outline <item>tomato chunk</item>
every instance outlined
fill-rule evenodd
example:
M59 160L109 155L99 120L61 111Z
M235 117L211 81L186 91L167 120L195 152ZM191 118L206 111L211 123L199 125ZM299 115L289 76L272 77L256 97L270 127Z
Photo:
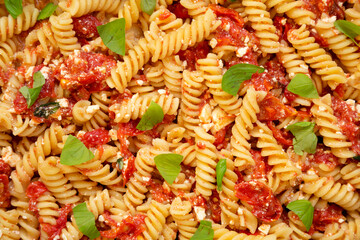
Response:
M341 6L342 6L345 1L346 0L324 0L320 1L316 0L304 0L303 3L304 1L303 7L308 10L313 12L319 20L320 17L321 19L321 14L323 13L327 13L327 15L332 16L336 16L338 20L339 19L344 19L345 15L344 11Z
M337 157L332 154L331 151L325 151L321 148L316 149L316 153L314 155L313 161L318 164L322 164L321 163L325 164L331 169L333 169L340 164Z
M4 174L0 174L0 207L1 207L5 208L10 206L10 194L9 183L9 179L8 175Z
M79 138L84 144L87 148L93 147L97 147L105 144L109 142L110 140L110 138L109 131L102 128L98 129L97 129L87 132Z
M29 210L34 212L36 213L38 212L37 203L38 198L48 190L43 182L37 181L30 183L26 190L26 194L29 199Z
M268 121L279 120L279 119L287 117L296 115L297 111L293 108L289 106L283 104L279 99L272 95L272 94L268 93L266 97L259 103L260 111L258 114L258 120L263 121Z
M275 221L279 219L282 213L283 209L278 199L274 195L269 187L263 183L256 180L252 180L247 182L242 182L236 185L235 186L235 195L240 199L246 202L253 207L251 211L256 217L265 222L271 222Z
M85 15L78 18L73 18L73 28L75 32L77 37L88 39L94 38L99 36L97 29L97 26L101 26L101 22L95 17L91 15Z
M72 211L72 208L70 204L68 204L63 207L59 209L59 216L56 220L56 224L55 225L51 225L47 223L43 223L41 217L39 220L42 229L48 234L49 238L47 239L52 240L56 239L57 236L59 236L63 228L66 227L66 224L69 213Z
M1 159L0 160L0 174L4 174L8 176L10 176L11 172L11 168L9 164L5 162Z
M184 20L187 18L191 18L190 17L188 13L188 10L178 2L179 3L175 3L169 6L168 7L169 10L178 18L180 18Z
M274 137L278 142L284 146L289 146L293 145L293 136L290 131L281 130L276 128L274 123L272 121L268 121L270 122L267 122L268 127L270 128L272 132Z
M161 183L150 180L150 193L152 194L153 200L157 201L158 202L166 204L167 203L171 203L175 196L170 190L171 189L165 189Z
M193 71L197 69L196 68L195 66L198 59L206 58L207 54L208 54L210 49L207 42L205 41L199 43L193 47L191 47L185 50L180 51L178 54L179 55L181 60L187 62L186 68Z
M342 213L342 208L334 204L329 204L329 206L321 209L315 209L312 227L313 227L315 231L325 231L325 229L326 225L337 222L341 219L345 220L345 218Z
M266 158L262 157L260 151L251 149L250 151L252 155L252 157L255 161L255 165L252 171L252 179L259 179L266 178L266 176L270 171L272 168L273 167L269 165Z

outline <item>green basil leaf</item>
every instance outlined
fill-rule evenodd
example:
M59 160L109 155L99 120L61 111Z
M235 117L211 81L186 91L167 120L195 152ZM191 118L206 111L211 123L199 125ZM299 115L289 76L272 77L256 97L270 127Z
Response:
M307 122L299 122L288 126L286 129L291 131L295 138L293 139L294 149L295 153L299 155L303 155L303 151L310 153L315 153L318 139L314 132L314 129L315 123Z
M183 156L179 154L167 153L165 154L160 154L154 157L155 164L161 175L165 180L165 181L171 185L174 182L181 170L181 168L180 164L183 160Z
M288 209L292 211L298 216L305 226L308 232L310 230L313 220L314 211L314 207L312 205L308 200L302 199L303 200L298 200L291 202L286 206L287 208Z
M95 217L93 213L89 211L87 207L85 202L79 204L73 208L73 212L76 224L79 230L85 235L91 239L94 239L100 236L100 233L96 227L95 222Z
M26 86L21 87L19 90L21 94L25 97L27 104L28 108L30 108L36 101L41 91L42 86L45 84L45 79L41 72L40 71L36 71L38 72L34 73L33 78L34 82L33 83L33 88L29 88Z
M123 169L124 161L123 163L123 158L119 158L117 161L118 166L119 170L122 170Z
M264 68L255 65L243 63L241 63L233 66L228 69L223 76L222 81L222 89L226 92L234 96L236 96L236 95L239 90L241 83L247 80L251 79L251 78L254 73L262 73L264 72Z
M120 18L106 24L97 27L97 30L104 44L112 51L120 55L124 56L125 54L125 20L124 18Z
M359 155L352 158L355 158L353 159L360 161L360 156Z
M48 3L41 11L39 15L38 16L37 20L41 20L49 18L54 12L57 8L58 6L52 3Z
M213 240L214 236L214 231L212 228L212 222L210 221L205 220L201 220L198 228L194 234L190 239L191 240Z
M351 39L356 45L360 47L356 40L355 39L359 34L360 36L360 26L357 25L351 22L344 20L336 20L334 24L335 28L337 29Z
M151 15L153 12L156 6L156 0L141 0L141 10L149 15Z
M156 124L161 123L164 117L164 114L162 108L156 103L152 101L151 102L148 108L142 117L140 121L136 127L139 130L144 131L152 129Z
M226 159L220 159L216 166L216 173L217 187L219 191L222 191L222 180L227 168L226 163Z
M45 118L47 119L48 117L57 111L60 107L59 103L57 102L51 102L39 106L35 108L34 112L34 116Z
M319 98L319 96L316 88L312 81L307 75L303 74L296 74L296 75L290 82L287 87L288 91L289 91L302 97L309 98Z
M5 6L7 10L14 19L16 19L23 11L22 0L5 0Z
M75 137L71 135L69 135L66 141L61 154L60 157L60 163L64 165L77 165L88 161L94 158L94 154L78 139Z

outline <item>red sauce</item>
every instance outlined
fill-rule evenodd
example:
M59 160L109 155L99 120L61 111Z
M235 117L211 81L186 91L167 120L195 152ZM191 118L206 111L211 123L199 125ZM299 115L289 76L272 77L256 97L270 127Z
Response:
M188 10L184 7L178 2L179 3L175 3L169 6L168 5L168 10L169 10L178 18L180 18L184 20L187 18L191 18L190 17L188 13Z
M87 132L79 138L84 144L87 148L93 147L97 147L107 143L110 141L110 136L108 130L106 130L102 128L98 129L97 129Z
M350 106L344 101L338 98L334 97L332 97L332 107L334 111L334 115L337 117L338 123L337 123L340 128L342 133L351 141L352 145L351 149L358 155L360 155L360 137L359 118L354 110L352 110Z
M4 174L0 174L0 206L1 208L5 208L10 206L10 194L9 183L9 179L8 175Z
M339 84L334 91L334 95L336 94L339 98L343 98L344 95L346 91L346 87L347 88L345 84Z
M326 224L327 225L333 223L339 222L340 218L345 220L345 218L342 213L342 208L334 204L329 204L329 206L325 208L319 209L315 209L312 227L314 231L325 231Z
M196 145L199 149L204 150L202 149L206 149L206 145L202 142L198 142L197 144L196 142Z
M72 208L70 204L68 204L63 207L59 209L59 216L56 221L56 223L55 225L51 225L47 223L43 223L41 217L39 220L42 229L47 233L49 237L48 239L51 240L55 239L56 236L59 236L63 228L66 227L66 224L69 213L72 211Z
M203 197L199 195L200 196L197 196L190 198L190 202L191 202L193 206L201 207L206 209L207 207L206 199Z
M318 19L320 18L322 13L326 13L330 16L336 16L338 20L340 19L344 19L345 15L343 8L338 4L343 3L346 1L344 0L320 0L322 1L316 0L303 0L304 4L303 5L304 8L315 13L315 14Z
M7 69L7 70L2 69L4 68L0 68L0 83L4 85L4 84L8 82L11 76L14 74L15 70L12 66L8 66Z
M37 213L38 211L37 206L37 202L38 198L48 190L45 185L45 184L39 181L35 181L35 182L30 183L26 190L26 194L29 199L29 210L34 212Z
M140 120L141 119L137 119L135 120L131 120L127 123L119 123L118 126L119 126L118 133L118 137L119 135L124 136L122 135L129 136L136 136L144 133L145 131L138 130L136 127L138 124Z
M211 4L210 7L217 16L218 17L227 17L229 18L235 23L239 26L242 27L244 26L244 21L237 11L233 10L234 9L225 8L221 6L213 4Z
M103 90L104 83L103 82L106 78L110 76L110 72L112 68L116 65L116 61L112 57L108 56L98 53L87 52L81 51L77 51L64 61L64 62L57 70L56 77L61 81L61 85L64 89L68 89L75 90L83 85L88 91L93 92Z
M159 20L164 20L171 16L171 12L167 9L164 9L162 13L161 14L160 13Z
M296 100L299 96L298 95L291 92L286 88L285 87L284 93L284 97L291 103Z
M259 179L266 178L267 174L271 171L272 167L268 164L267 159L261 156L261 151L251 149L250 151L255 162L255 165L252 171L252 176L251 174L252 179Z
M257 114L258 118L258 120L263 121L268 121L279 120L279 119L287 117L296 115L297 111L295 109L280 102L280 100L269 93L259 104L260 110L259 114Z
M329 45L325 38L323 38L318 32L311 30L310 31L310 36L311 36L315 38L315 42L316 42L323 48L327 48Z
M256 180L252 180L247 182L242 182L236 185L235 186L235 194L238 198L252 206L252 210L251 211L256 217L265 222L271 222L275 221L279 219L282 213L283 209L280 202L274 195L272 191L268 186L263 183Z
M323 152L325 151L321 148L318 148L316 151L315 155L314 153L314 158L312 159L315 163L319 164L323 163L327 165L330 169L333 169L341 163L338 162L338 158L335 156L329 151Z
M293 136L291 133L291 132L283 130L284 129L277 129L272 121L268 121L270 122L267 122L267 126L271 129L272 132L274 137L277 141L278 142L284 146L292 146L293 144Z
M207 54L208 54L210 49L206 40L197 44L193 47L187 48L189 49L179 51L178 55L182 61L186 61L187 62L186 69L193 71L197 69L196 68L195 66L198 59L206 58Z
M142 214L137 214L134 216L129 216L125 218L119 223L112 219L108 211L101 215L105 218L105 223L111 227L109 230L101 231L100 232L101 236L107 238L123 240L136 240L139 235L145 230L145 222L144 220L146 216Z
M97 26L101 26L101 22L95 17L91 15L85 15L78 18L73 18L73 29L75 32L77 37L79 38L83 38L88 39L95 38L99 36L97 29Z
M171 203L175 196L170 190L171 189L165 189L162 184L159 183L152 180L150 182L150 192L152 195L153 200L158 201L156 202L167 204L167 203Z
M211 197L210 195L210 199L208 202L208 208L211 212L211 219L216 223L220 223L221 221L221 213L220 200L219 193L215 190L213 190L212 193Z
M289 30L292 29L297 28L295 23L294 23L289 19L283 17L277 16L274 19L273 23L277 30L276 32L280 39L281 40L287 41L287 35Z
M226 148L229 142L229 138L226 138L226 133L231 130L231 125L227 125L218 131L214 134L215 139L214 144L218 150L220 150Z
M0 174L4 174L8 176L10 176L11 172L11 168L9 164L5 162L1 159L0 160Z

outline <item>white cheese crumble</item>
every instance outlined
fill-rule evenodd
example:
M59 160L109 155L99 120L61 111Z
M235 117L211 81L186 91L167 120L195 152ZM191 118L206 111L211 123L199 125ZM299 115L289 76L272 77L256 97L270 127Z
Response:
M236 52L236 56L240 58L244 56L246 53L248 49L248 47L241 47L243 48L238 48Z
M212 38L210 41L210 45L213 49L214 48L216 47L218 42L217 41L215 38Z
M201 207L195 206L194 205L194 209L197 219L200 220L204 220L206 216L205 209Z
M117 131L113 129L112 128L109 132L109 134L111 138L111 140L116 141L118 139L117 135Z
M68 99L64 98L59 98L61 99L57 99L56 102L58 102L61 108L67 108L69 105L69 103Z
M99 105L91 105L87 107L86 112L86 113L91 114L93 114L94 113L100 109Z
M268 224L263 224L259 226L258 229L258 230L266 235L268 234L271 226Z

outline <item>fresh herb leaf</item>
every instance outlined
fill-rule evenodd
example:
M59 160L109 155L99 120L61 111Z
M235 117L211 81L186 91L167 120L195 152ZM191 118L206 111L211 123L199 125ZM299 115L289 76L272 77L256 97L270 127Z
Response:
M100 26L97 26L97 30L104 44L112 51L120 55L124 56L125 54L125 18L121 18Z
M202 220L201 219L200 224L194 235L189 239L192 240L213 240L214 236L214 231L212 228L212 224L210 221Z
M289 91L302 97L309 98L319 98L319 96L316 88L314 84L310 78L307 75L303 74L296 74L296 75L290 82L287 87L288 91Z
M37 71L33 76L33 88L29 88L26 86L21 87L19 90L21 94L25 97L27 104L28 108L30 108L36 101L41 91L42 86L45 84L45 79L41 72L39 71Z
M124 161L123 163L123 158L119 158L117 161L118 166L119 170L122 170L123 169Z
M16 19L23 11L22 0L5 0L5 6L7 10L14 19Z
M152 101L151 102L148 108L142 117L140 121L136 127L139 130L144 131L152 129L156 124L161 123L164 117L164 114L162 108L156 103Z
M96 227L95 222L95 217L93 213L89 211L87 207L85 202L79 204L73 208L73 212L76 224L79 230L85 235L91 239L94 239L100 236L100 233Z
M156 0L141 0L141 10L149 15L151 15L153 12L156 6Z
M360 47L358 43L355 39L356 37L360 35L360 26L357 25L351 22L344 20L336 20L334 24L335 28L339 30L339 31L343 33L348 37L359 47Z
M57 111L60 107L59 103L57 102L51 102L39 106L35 108L34 112L34 116L45 118L47 119L48 117Z
M360 161L360 156L359 155L352 158L355 158L353 159Z
M48 3L41 11L39 15L38 16L37 20L43 20L49 18L54 12L57 8L58 6L52 3Z
M183 156L179 154L167 153L165 154L160 154L154 157L155 164L161 175L165 180L165 181L171 185L174 182L181 170L181 168L180 164L183 160Z
M295 138L293 140L294 149L295 153L299 155L303 155L303 151L310 153L315 153L318 139L313 130L315 125L315 123L307 122L299 122L288 126L287 129L291 131Z
M241 83L245 81L250 79L254 73L262 73L264 72L264 68L255 65L249 64L241 63L233 66L228 69L223 76L222 81L222 89L226 92L234 96L236 96L236 95L239 90Z
M222 191L222 180L227 168L226 163L226 159L220 159L216 166L216 173L217 187L219 191Z
M69 135L66 141L61 154L60 157L60 163L64 165L77 165L88 161L94 158L94 154L78 139L75 137L71 135Z
M307 200L303 199L299 200L298 200L291 202L286 206L287 208L288 209L292 211L298 216L305 226L307 231L309 231L313 222L314 208L311 203Z

